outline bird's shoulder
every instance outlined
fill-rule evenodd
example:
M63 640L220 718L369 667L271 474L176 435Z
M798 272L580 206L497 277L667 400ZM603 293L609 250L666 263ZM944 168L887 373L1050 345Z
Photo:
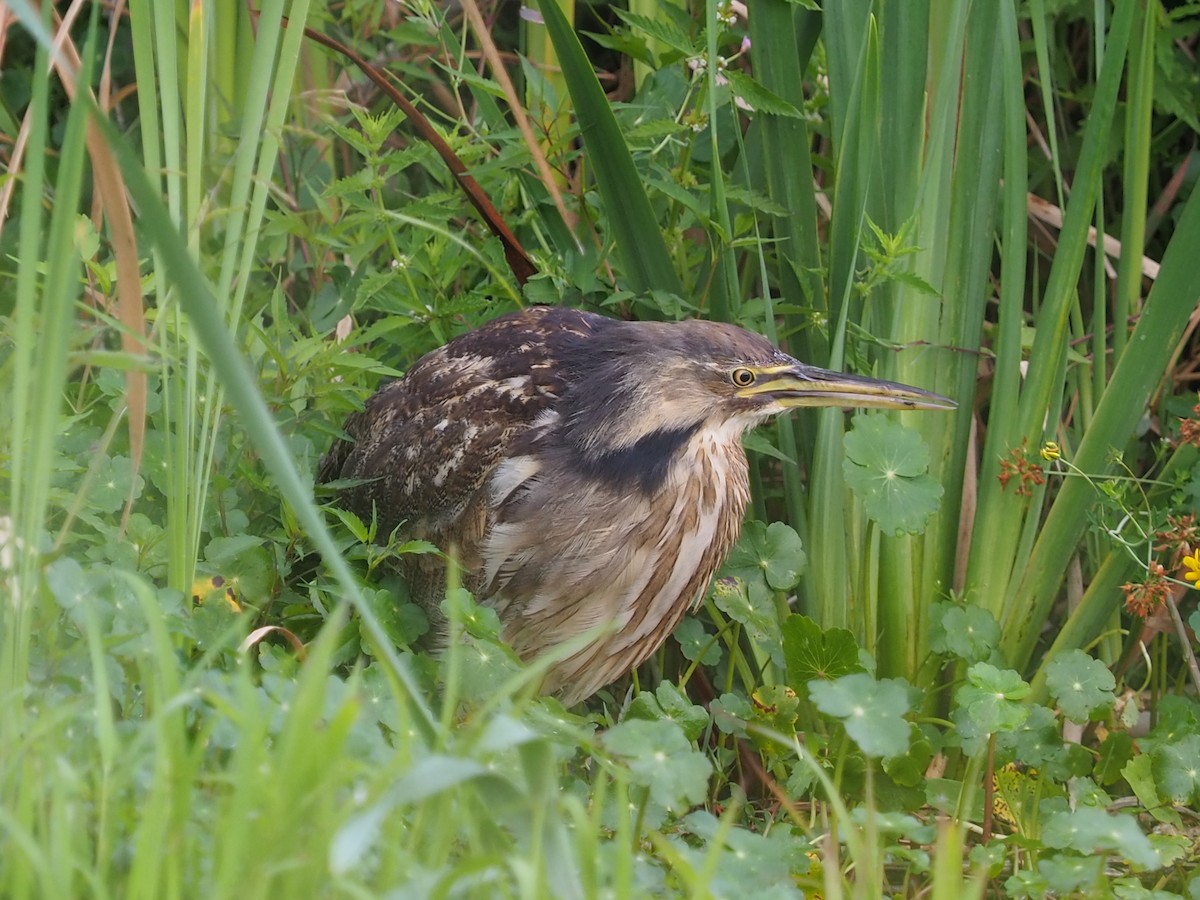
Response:
M565 363L577 347L614 322L602 316L565 308L537 307L498 318L421 357L402 378L384 385L367 400L363 410L347 419L344 429L349 439L338 443L323 459L319 476L322 481L350 479L364 482L341 492L341 503L364 519L376 509L382 533L407 520L415 531L431 538L448 534L516 439L551 408L566 388Z

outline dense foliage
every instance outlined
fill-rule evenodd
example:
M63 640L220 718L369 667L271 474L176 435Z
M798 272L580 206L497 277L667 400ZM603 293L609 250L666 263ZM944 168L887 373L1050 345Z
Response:
M0 472L0 896L799 896L1200 896L1200 671L1195 658L1200 572L1200 413L1194 387L1200 18L1196 2L811 2L591 4L542 4L543 24L524 7L268 0L260 10L131 0L127 9L94 2L68 23L19 1L3 24L0 131L8 174L0 185ZM453 588L444 606L459 639L438 659L420 647L428 621L393 570L398 555L431 552L334 508L312 474L348 412L425 352L497 314L531 303L564 303L627 318L720 318L762 332L808 362L914 383L958 399L955 414L803 414L749 436L755 500L739 544L701 604L648 665L574 710L537 694L539 672L503 646L495 613ZM390 73L522 244L537 273L525 281L426 135L356 66L300 29L304 23Z

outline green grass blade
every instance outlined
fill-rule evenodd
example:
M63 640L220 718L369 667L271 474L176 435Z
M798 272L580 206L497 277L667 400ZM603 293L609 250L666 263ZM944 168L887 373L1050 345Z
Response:
M577 37L555 2L541 3L542 17L563 69L563 77L570 93L583 140L623 266L628 288L638 292L660 291L683 296L683 286L675 269L639 174L603 90Z
M1123 447L1133 434L1196 305L1195 259L1200 255L1200 190L1192 190L1162 262L1159 276L1145 303L1143 313L1072 462L1080 471L1099 473L1109 470L1111 447ZM1027 666L1044 622L1064 576L1063 560L1069 558L1088 524L1088 511L1094 500L1094 487L1084 478L1067 478L1045 521L1014 603L1002 647L1009 659L1019 667ZM1111 40L1106 65L1119 55Z

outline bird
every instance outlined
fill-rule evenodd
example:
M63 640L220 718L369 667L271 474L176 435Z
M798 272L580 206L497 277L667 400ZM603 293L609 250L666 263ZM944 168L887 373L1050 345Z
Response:
M808 366L782 352L763 336L729 324L693 319L675 322L625 321L567 307L533 306L497 318L422 356L403 376L380 387L343 425L343 434L320 461L318 481L340 483L333 503L368 521L375 519L379 534L424 540L455 556L465 587L498 615L504 640L525 661L572 641L585 641L550 666L541 689L573 707L638 666L656 651L698 601L737 538L751 493L742 433L797 407L948 409L956 405L946 397L910 386ZM447 624L438 609L446 590L446 558L436 554L403 554L400 571L443 643Z

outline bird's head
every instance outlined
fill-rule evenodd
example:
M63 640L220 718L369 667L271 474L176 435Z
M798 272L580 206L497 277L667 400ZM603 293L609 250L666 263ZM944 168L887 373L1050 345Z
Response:
M729 324L692 320L673 323L618 323L590 341L575 362L565 410L566 433L577 448L591 454L619 453L649 441L665 446L674 443L663 436L687 436L707 428L734 442L743 431L792 408L825 406L862 408L953 409L953 400L911 386L817 368L800 362L774 347L766 338Z

